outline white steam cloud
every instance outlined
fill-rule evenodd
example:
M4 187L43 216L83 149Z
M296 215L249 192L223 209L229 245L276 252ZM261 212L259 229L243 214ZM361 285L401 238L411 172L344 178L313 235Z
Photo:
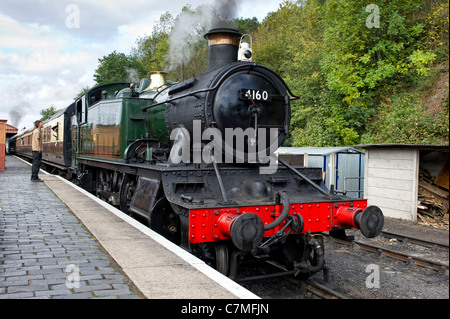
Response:
M126 67L125 70L127 74L127 80L128 82L137 83L141 80L140 79L137 69L136 71L135 69Z
M166 57L168 64L168 71L171 71L184 63L188 63L191 59L194 53L195 46L199 41L203 39L204 34L208 32L212 28L228 26L230 21L236 18L238 10L238 0L215 0L213 6L203 6L199 7L193 12L186 11L180 14L174 24L169 40L169 51Z

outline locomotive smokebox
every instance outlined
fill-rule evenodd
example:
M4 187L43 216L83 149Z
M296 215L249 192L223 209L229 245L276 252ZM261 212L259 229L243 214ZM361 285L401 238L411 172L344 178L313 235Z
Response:
M216 28L210 30L204 37L208 40L209 44L209 56L208 67L206 72L209 72L234 62L237 62L239 43L242 35L237 30L230 28Z
M237 30L229 28L216 28L209 31L205 36L209 43L209 62L207 71L203 74L171 86L168 92L168 99L164 106L165 118L149 115L153 122L151 128L164 125L167 136L182 127L189 133L190 141L186 137L180 148L193 150L185 157L192 155L190 160L197 163L202 162L211 163L212 159L206 158L211 152L197 152L203 143L214 147L219 163L247 163L254 164L267 163L270 159L269 155L279 147L288 133L290 121L290 101L284 81L273 71L259 64L246 61L238 61L238 53L241 35ZM154 109L163 102L146 107ZM217 133L212 136L205 136L212 132ZM172 154L177 154L173 148Z

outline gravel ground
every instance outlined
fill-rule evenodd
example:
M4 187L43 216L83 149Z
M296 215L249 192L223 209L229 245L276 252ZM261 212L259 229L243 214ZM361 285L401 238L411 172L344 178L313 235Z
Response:
M373 299L430 299L449 298L449 281L448 273L442 274L434 270L425 268L399 261L386 257L379 257L374 253L362 251L358 248L345 246L335 242L331 238L326 240L326 264L330 270L330 283L338 291L354 298L364 299L368 298ZM312 277L318 281L321 279L316 275Z
M326 266L330 269L328 286L349 297L360 299L449 299L449 276L448 271L442 272L395 260L385 256L378 256L374 253L364 251L355 246L346 246L337 242L332 238L325 238L325 256ZM301 299L316 298L310 294L304 291L301 286L286 280L280 278L243 283L242 285L263 298ZM381 246L422 257L432 259L448 265L449 261L449 253L444 251L422 247L408 243L403 243L396 240L379 237L369 240L363 239L359 231L347 231L347 235L354 235L356 240L365 241L373 245ZM439 230L412 222L386 218L384 230L403 234L407 234L429 240L448 244L449 232L444 230ZM317 273L310 279L324 284L322 273Z

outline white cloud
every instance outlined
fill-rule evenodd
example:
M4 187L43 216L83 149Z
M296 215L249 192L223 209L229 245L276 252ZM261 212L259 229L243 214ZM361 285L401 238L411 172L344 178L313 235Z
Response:
M24 126L31 127L34 120L38 119L40 110L51 105L62 108L73 102L73 97L83 88L94 84L93 75L98 65L98 59L115 50L127 54L136 46L136 39L151 33L153 26L164 12L169 12L176 17L188 2L193 9L203 4L222 3L223 0L180 0L162 2L155 0L136 0L132 1L116 0L0 0L0 88L0 119L7 119L9 124L15 125L20 128ZM256 16L260 21L271 11L276 11L282 0L244 0L239 3L237 15L244 18ZM65 9L71 4L79 7L79 28L69 28L66 23L69 13Z

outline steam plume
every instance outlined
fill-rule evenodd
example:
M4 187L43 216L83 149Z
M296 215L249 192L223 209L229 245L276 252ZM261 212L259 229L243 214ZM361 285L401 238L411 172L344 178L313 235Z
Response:
M184 63L188 63L191 59L194 53L194 48L197 43L203 39L204 34L213 28L222 27L231 27L230 22L236 18L239 4L237 0L215 0L213 6L202 6L197 8L195 12L185 11L178 16L171 33L169 40L169 51L166 57L169 65L169 71L173 70Z
M30 104L27 102L22 102L22 103L15 105L9 112L9 116L10 124L13 126L18 127L18 126L23 118L24 114L30 109Z

